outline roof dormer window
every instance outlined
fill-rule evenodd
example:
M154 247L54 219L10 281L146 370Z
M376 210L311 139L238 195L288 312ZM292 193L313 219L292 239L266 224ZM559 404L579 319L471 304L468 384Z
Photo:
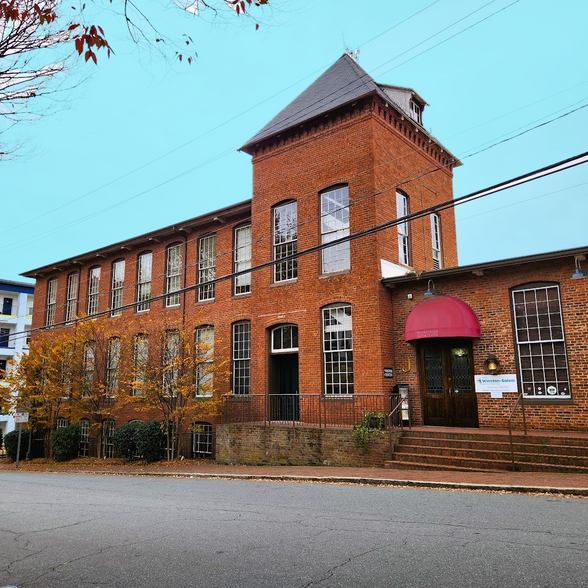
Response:
M411 118L417 122L417 123L422 124L421 114L422 110L421 111L421 106L414 101L415 100L410 100L410 114Z

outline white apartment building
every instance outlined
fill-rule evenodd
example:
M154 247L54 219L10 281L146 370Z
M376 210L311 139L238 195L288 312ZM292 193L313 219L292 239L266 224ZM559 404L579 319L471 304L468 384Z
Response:
M34 285L28 283L5 280L0 279L0 385L7 385L3 380L3 374L11 370L10 361L28 352L29 335L31 327L33 308ZM0 429L3 435L15 429L13 416L7 414L0 414Z

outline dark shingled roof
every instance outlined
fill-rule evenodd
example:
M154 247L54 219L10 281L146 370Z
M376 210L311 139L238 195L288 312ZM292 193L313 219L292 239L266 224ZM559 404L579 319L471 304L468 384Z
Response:
M340 58L301 94L275 117L260 131L244 145L239 149L248 153L252 147L259 142L328 112L336 108L355 101L371 94L377 94L395 109L402 114L423 132L425 136L431 139L453 159L455 168L462 163L446 149L403 109L385 90L391 88L410 92L425 104L427 104L413 89L401 87L377 84L372 77L359 66L349 55L345 54Z
M378 93L385 101L390 102L390 98L383 92L370 75L365 72L349 55L345 54L339 59L312 84L274 118L258 133L240 149L244 150L262 140L341 106L373 93Z

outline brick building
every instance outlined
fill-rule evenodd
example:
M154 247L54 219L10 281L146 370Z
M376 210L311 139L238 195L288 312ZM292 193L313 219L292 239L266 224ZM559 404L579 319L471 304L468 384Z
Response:
M443 290L473 307L485 334L468 335L471 380L488 349L496 353L504 367L514 371L507 309L509 285L537 281L532 264L500 265L499 275L520 274L504 279L498 309L493 309L494 284L483 299L474 295L490 278L469 276L477 269L458 268L453 208L372 233L372 227L452 199L452 169L461 164L423 127L422 118L426 103L413 89L378 84L346 54L240 149L253 157L253 199L153 232L27 272L26 276L36 278L35 309L46 309L35 314L32 328L65 326L79 315L121 315L127 318L126 329L138 329L141 317L173 317L198 335L215 339L215 355L230 363L230 377L215 384L215 394L232 392L229 410L256 416L270 409L273 421L339 420L351 410L388 411L390 390L395 383L409 383L414 421L422 422L417 354L422 345L403 341L404 320L417 299L423 276L443 283ZM480 397L471 426L500 424L504 409ZM546 262L555 274L542 270L541 281L557 279L563 284L566 269L557 261ZM561 419L537 415L536 426L563 426ZM587 392L572 380L573 398L579 400ZM498 328L500 346L486 332ZM137 416L130 413L121 415L122 423ZM581 417L573 418L573 426L581 427ZM491 317L500 311L497 328ZM568 350L577 340L568 339Z

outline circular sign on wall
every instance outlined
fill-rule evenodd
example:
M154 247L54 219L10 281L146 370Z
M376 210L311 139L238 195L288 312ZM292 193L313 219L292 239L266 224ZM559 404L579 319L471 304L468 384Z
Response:
M547 392L549 395L553 395L557 394L557 388L554 386L552 385L547 388Z

